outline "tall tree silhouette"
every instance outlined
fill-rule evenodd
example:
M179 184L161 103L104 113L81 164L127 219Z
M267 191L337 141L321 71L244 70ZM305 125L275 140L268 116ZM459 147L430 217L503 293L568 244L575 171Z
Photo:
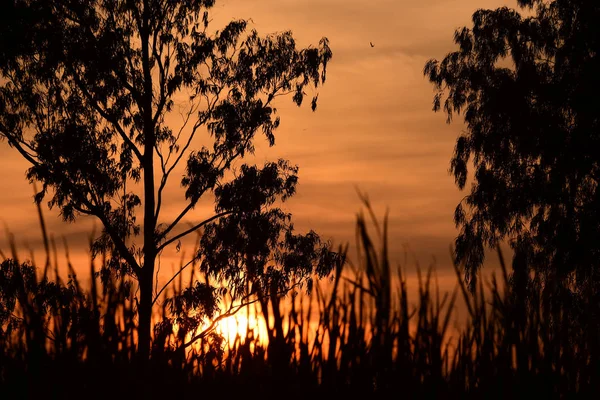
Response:
M518 0L519 6L528 11L526 16L513 9L479 10L473 14L473 27L457 30L454 39L459 48L440 61L430 60L423 71L435 87L434 110L444 109L449 121L457 113L464 117L466 131L458 137L450 168L458 187L463 190L468 180L468 166L472 163L474 170L470 192L457 207L454 218L461 231L456 240L455 253L457 260L466 264L467 279L474 285L476 272L484 260L484 249L508 238L514 248L526 255L526 264L544 271L560 281L574 275L579 282L585 281L598 268L600 221L600 137L599 133L600 43L599 2L580 0Z
M27 177L44 185L35 201L49 198L49 207L58 207L65 220L72 221L81 215L91 215L102 221L103 231L93 248L97 251L108 250L113 256L111 272L130 275L139 282L139 355L146 360L150 354L152 308L156 293L155 266L162 251L193 231L206 230L197 256L207 277L226 278L232 283L228 292L238 297L247 295L250 284L288 289L293 281L304 281L315 272L325 275L335 256L313 231L306 236L294 234L289 215L274 206L277 201L284 201L295 193L298 168L282 159L262 166L240 164L243 158L254 152L254 141L261 131L271 147L275 144L275 132L280 122L273 100L288 94L299 107L303 101L306 89L325 82L326 66L332 55L325 37L317 47L298 49L290 32L261 37L243 20L232 21L214 34L209 33L209 11L215 0L10 0L3 3L4 26L0 31L0 137L32 164ZM186 164L181 184L186 193L181 212L171 220L160 219L168 180L181 162ZM212 316L220 292L206 282L199 282L174 303L193 306ZM180 226L187 219L198 220L192 213L199 200L206 195L214 196L214 212L188 228ZM183 115L183 123L174 127L165 122L174 115ZM135 218L140 210L143 216L142 224ZM316 110L316 91L311 106Z

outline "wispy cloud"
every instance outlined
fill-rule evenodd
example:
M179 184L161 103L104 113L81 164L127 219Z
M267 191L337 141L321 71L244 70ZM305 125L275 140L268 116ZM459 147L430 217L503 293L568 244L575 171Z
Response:
M406 242L425 262L434 256L442 268L449 267L448 247L456 234L452 218L455 205L464 194L458 192L447 172L455 138L462 128L461 124L445 125L444 117L431 112L432 88L422 76L423 62L432 57L440 58L452 49L453 30L470 22L471 14L478 8L493 8L504 5L515 6L516 1L484 0L221 0L212 12L215 28L232 18L252 18L254 27L261 33L292 29L300 45L316 44L322 36L328 36L334 52L327 83L320 91L318 111L313 114L305 107L299 110L288 100L277 105L283 121L274 148L258 142L256 162L285 156L301 166L299 193L286 207L295 214L298 228L312 228L332 237L338 242L353 240L354 216L360 205L355 190L356 186L368 193L381 213L388 207L391 214L390 225L393 255L401 256ZM4 143L0 143L0 217L20 239L38 245L37 218L32 200L32 190L24 178L26 164ZM50 230L58 234L64 233L75 249L77 243L83 252L87 246L82 237L89 232L90 224L67 225L61 222L56 213L48 213ZM165 211L174 213L182 192L176 190L178 177L174 176L173 187L166 197Z

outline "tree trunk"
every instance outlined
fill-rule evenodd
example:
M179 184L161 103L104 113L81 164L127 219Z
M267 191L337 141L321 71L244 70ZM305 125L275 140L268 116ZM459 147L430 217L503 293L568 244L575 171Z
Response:
M140 302L138 310L139 325L138 328L138 356L142 362L149 360L151 347L151 338L152 326L151 322L152 316L152 304L153 284L152 275L147 273L149 270L153 270L155 268L148 268L145 266L139 281L140 289Z
M143 362L150 359L153 282L156 255L155 232L156 223L154 214L155 210L154 161L154 148L156 141L155 128L153 118L153 88L150 61L149 37L150 33L149 21L150 15L150 5L148 0L144 0L144 7L142 15L142 25L140 34L142 47L142 64L144 80L143 112L144 128L143 126L144 142L143 164L144 178L144 225L143 229L144 243L143 253L145 258L139 278L140 290L140 304L138 312L139 323L138 332L138 355Z

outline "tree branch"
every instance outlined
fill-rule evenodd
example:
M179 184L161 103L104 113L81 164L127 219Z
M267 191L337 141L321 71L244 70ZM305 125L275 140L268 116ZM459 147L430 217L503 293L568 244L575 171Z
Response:
M26 151L22 146L31 147L26 143L19 141L11 135L4 133L3 137L4 136L8 141L10 145L17 149L17 150L27 161L36 166L40 165L39 161L35 159L37 156ZM0 126L0 130L7 131L1 127Z
M112 125L122 138L132 150L138 159L141 164L142 159L142 155L140 151L137 147L132 141L117 121L109 115L107 111L100 106L97 101L89 91L85 85L81 81L74 70L72 70L73 78L78 87L87 98L93 108L108 122Z
M173 169L169 168L167 171L167 166L171 155L173 150L171 149L165 161L164 157L156 145L156 151L161 161L161 167L162 173L161 182L158 189L157 194L157 205L155 213L155 220L158 221L160 210L162 203L162 193L167 183L168 177ZM184 118L184 122L179 131L175 140L175 144L180 137L183 130L187 125L189 121L191 116L196 110L193 103L192 105Z
M228 311L220 315L214 319L208 327L198 334L192 337L188 342L181 345L178 349L184 349L188 347L198 340L203 338L215 328L218 322L226 318L234 315L241 310L241 309L257 302L265 300L272 297L276 297L284 295L293 289L301 284L301 281L288 288L271 295L261 296L257 296L255 299L243 302L236 306L231 305Z
M131 267L138 278L139 278L142 269L133 255L129 250L119 235L119 234L110 223L104 214L98 211L95 211L96 207L92 211L92 215L94 215L100 219L110 237L121 256Z
M152 302L153 306L155 303L159 298L162 293L175 279L177 277L190 265L195 261L196 261L196 258L192 258L192 259L179 269L162 288L158 292Z
M202 222L195 225L183 232L167 240L157 248L157 251L160 251L175 241L195 231L205 225L215 220L220 218L234 213L234 211L226 211L215 215L207 219Z

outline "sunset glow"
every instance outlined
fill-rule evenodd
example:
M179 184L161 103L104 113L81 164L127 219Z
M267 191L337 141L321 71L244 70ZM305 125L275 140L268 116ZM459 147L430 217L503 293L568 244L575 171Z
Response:
M247 337L248 332L250 332L250 337L254 340L258 339L258 342L262 344L266 344L267 335L263 320L258 319L252 314L249 318L246 314L245 310L242 310L234 315L226 318L218 322L215 331L223 336L231 346L239 337L239 340L244 341Z
M173 399L327 400L412 398L443 399L600 398L600 0L0 0L0 399L166 400Z

